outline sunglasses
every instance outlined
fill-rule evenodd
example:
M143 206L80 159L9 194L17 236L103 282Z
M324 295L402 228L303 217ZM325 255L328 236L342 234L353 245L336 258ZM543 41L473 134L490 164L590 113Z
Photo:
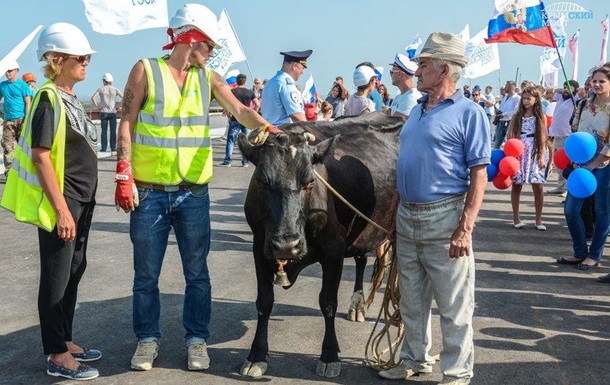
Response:
M81 64L83 64L85 61L90 62L91 60L91 54L87 54L89 55L71 56L68 57L74 59Z

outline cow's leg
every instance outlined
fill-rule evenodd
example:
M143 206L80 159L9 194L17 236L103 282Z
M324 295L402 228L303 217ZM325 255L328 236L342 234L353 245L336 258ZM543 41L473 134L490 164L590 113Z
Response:
M325 325L325 332L320 359L316 371L318 375L326 377L338 377L341 371L341 365L338 354L339 350L335 327L335 317L337 308L339 283L341 278L343 263L343 257L337 257L336 259L322 264L323 272L323 282L321 291L319 297L319 304L324 317Z
M273 271L266 260L262 252L263 243L254 241L255 249L254 254L257 282L257 300L256 302L258 317L256 333L251 348L250 354L240 370L240 374L254 377L260 377L267 371L268 337L268 324L274 301L273 280Z
M348 310L347 317L348 320L356 322L365 322L365 299L363 293L363 283L364 273L367 262L367 256L358 256L354 257L356 264L356 272L354 290L351 299L350 306Z

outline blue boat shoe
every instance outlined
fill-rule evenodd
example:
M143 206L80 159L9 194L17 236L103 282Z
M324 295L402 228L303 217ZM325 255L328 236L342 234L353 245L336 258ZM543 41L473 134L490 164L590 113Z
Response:
M71 353L74 358L78 361L81 362L85 362L94 361L99 359L103 356L102 355L101 351L93 349L88 349L84 348L84 352L82 353Z
M67 368L61 366L54 363L49 359L48 360L47 374L51 376L58 377L62 377L70 379L79 381L86 380L90 380L98 377L99 373L97 369L88 366L83 364L80 364L77 370L71 370Z

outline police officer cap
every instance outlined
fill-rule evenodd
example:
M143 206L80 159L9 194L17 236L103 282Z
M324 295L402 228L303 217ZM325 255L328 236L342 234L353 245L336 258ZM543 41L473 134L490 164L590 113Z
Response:
M297 62L301 64L306 68L307 60L311 55L313 51L310 49L311 50L301 51L296 51L280 52L280 54L284 56L284 61L287 62Z

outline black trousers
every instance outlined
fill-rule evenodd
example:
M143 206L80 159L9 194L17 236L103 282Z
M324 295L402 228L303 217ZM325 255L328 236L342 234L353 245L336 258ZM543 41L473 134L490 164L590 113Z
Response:
M69 210L73 217L76 225L76 236L73 242L67 243L58 237L57 228L50 232L42 229L38 229L41 268L38 301L38 306L44 354L56 354L63 353L68 351L65 341L72 341L72 326L77 297L78 286L87 265L86 256L86 251L95 201L84 203L65 196Z

